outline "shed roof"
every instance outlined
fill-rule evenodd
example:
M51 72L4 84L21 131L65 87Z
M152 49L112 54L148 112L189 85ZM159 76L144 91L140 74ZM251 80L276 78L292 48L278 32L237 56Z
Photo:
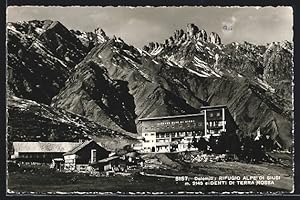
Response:
M13 145L14 151L18 152L29 153L64 153L69 151L81 144L77 142L13 142Z

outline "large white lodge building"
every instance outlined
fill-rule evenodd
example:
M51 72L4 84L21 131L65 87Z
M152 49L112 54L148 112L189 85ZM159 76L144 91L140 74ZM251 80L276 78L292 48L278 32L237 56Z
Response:
M141 137L142 135L141 151L145 153L150 152L175 152L196 150L191 144L193 140L198 140L202 137L208 140L212 136L219 136L222 134L235 134L237 127L233 119L226 106L222 105L217 106L209 106L201 107L201 113L193 114L160 117L144 118L139 120L141 124Z

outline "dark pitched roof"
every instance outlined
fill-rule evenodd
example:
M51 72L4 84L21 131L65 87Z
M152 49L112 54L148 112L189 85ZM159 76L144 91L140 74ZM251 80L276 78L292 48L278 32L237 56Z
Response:
M86 141L83 143L79 145L67 152L62 155L70 155L74 154L86 146L92 142L94 142L99 146L101 147L102 146L98 144L100 143L97 143L93 140L90 140Z
M63 154L64 155L70 155L74 154L80 150L84 147L91 143L93 140L90 140L86 141L82 143L74 148Z
M81 144L77 142L13 142L13 148L15 152L20 152L27 153L25 152L38 153L64 153L69 151Z

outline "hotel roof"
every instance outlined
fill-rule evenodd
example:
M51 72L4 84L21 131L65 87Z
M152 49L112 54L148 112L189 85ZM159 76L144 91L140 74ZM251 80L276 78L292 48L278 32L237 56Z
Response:
M204 109L217 108L221 108L226 107L227 109L227 105L213 105L211 106L203 106L199 109Z
M205 114L202 112L199 113L193 114L180 115L170 116L155 117L143 118L139 119L139 121L155 120L158 119L167 119L180 118L187 117L200 116Z
M216 105L214 106L202 106L201 109L200 113L192 114L179 115L169 116L154 117L144 118L137 119L140 121L155 120L164 119L171 119L178 118L191 117L204 115L204 110L207 109L221 108L226 107L227 109L227 106L225 105Z

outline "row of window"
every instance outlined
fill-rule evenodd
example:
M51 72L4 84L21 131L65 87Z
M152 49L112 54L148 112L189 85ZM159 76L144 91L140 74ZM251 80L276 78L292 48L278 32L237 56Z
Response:
M157 139L156 142L158 143L161 142L159 143L165 142L169 142L171 140L167 139Z
M46 158L46 155L44 154L22 154L18 157L25 158Z
M181 124L165 125L164 128L184 128L195 127L199 126L197 127L203 127L204 123L205 122L201 122L195 123L196 122L192 123L186 124ZM147 126L143 128L146 130L153 130L159 127L152 125L154 126L147 127Z
M162 151L169 150L168 146L159 146L161 147L157 147L157 151Z
M187 137L196 136L200 136L204 134L204 131L185 131L181 132L177 132L163 133L157 133L157 138L161 138L176 137L184 137L189 136Z
M145 136L154 136L156 134L154 133L145 133Z
M211 122L207 122L208 126L212 127L216 127L219 126L217 127L222 126L227 123L224 121L209 121Z
M155 140L145 140L146 143L155 142Z
M221 113L219 112L216 113L210 112L208 116L210 117L214 117L215 116L220 117L221 115Z
M207 130L208 134L221 134L223 132L219 130L208 130L208 132Z
M170 128L191 128L199 126L197 127L203 127L204 123L205 122L197 122L199 123L183 124L171 125L167 125L163 126L167 129ZM211 121L206 123L208 124L206 125L211 126L221 126L223 125L223 121ZM151 126L149 127L145 127L145 130L153 130L159 127L154 126ZM153 135L155 134L150 134Z

